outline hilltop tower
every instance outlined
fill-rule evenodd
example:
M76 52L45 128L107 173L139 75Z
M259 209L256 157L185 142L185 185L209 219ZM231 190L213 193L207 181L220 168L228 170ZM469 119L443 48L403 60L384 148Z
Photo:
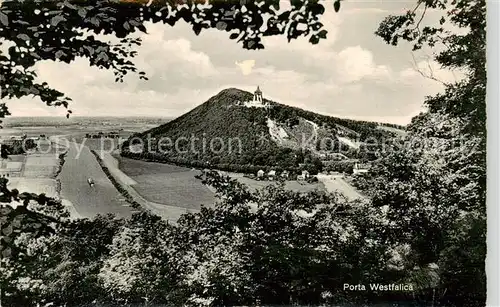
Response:
M263 104L262 92L259 87L259 85L254 93L254 96L253 103L258 104Z

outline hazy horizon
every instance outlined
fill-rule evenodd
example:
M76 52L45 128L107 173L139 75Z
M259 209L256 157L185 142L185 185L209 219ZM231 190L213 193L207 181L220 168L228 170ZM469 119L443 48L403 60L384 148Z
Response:
M454 80L455 76L452 72L443 70L431 60L432 50L413 52L410 45L390 46L374 35L379 23L390 14L398 14L415 4L411 1L390 2L380 1L346 1L338 14L328 5L321 20L328 31L327 39L323 40L317 45L311 45L305 37L289 42L283 37L264 37L265 50L244 50L241 45L229 39L229 33L213 29L205 30L197 37L189 25L181 21L173 27L161 24L147 24L148 34L139 34L143 41L141 46L137 48L138 56L132 60L138 69L146 71L149 81L143 81L133 74L126 77L123 83L115 83L112 71L102 70L89 66L87 60L79 58L69 65L61 62L42 61L35 66L40 80L63 92L73 99L69 107L75 116L106 117L154 117L175 118L201 104L224 88L234 87L253 92L258 85L262 89L264 98L317 113L341 118L406 125L411 119L422 111L425 97L442 91L443 87L441 83L422 76L417 70L426 71L431 69L435 78L444 81ZM13 116L18 117L47 116L64 116L67 109L48 107L38 99L25 97L8 101L8 105ZM431 10L427 13L425 21L432 21L438 15Z
M40 116L34 115L30 116L9 116L2 119L4 125L9 123L9 119L41 119L45 118L50 119L55 119L57 118L63 121L69 121L72 119L89 119L96 118L128 119L135 119L133 118L142 119L151 119L172 120L177 118L182 115L176 116L159 116L147 115L143 116L125 115L91 115L73 116L73 115L68 118L64 115L42 115ZM352 118L350 117L336 116L328 114L324 114L320 112L315 112L315 113L332 117L336 117L344 119L349 119L376 123L385 124L394 124L387 121L382 122L374 120L364 120ZM401 126L406 126L405 124Z

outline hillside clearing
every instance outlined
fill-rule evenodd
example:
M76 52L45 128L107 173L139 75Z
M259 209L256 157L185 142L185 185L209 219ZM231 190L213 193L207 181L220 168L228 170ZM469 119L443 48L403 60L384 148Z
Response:
M393 133L399 136L404 136L408 133L404 130L395 128L381 125L380 124L377 128L381 130Z
M360 145L354 142L350 139L345 137L338 137L338 140L342 143L350 147L355 149L359 149Z

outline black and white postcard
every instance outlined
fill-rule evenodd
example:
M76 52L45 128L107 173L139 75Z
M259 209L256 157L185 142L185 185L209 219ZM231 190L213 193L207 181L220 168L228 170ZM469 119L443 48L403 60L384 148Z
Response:
M0 221L1 227L0 306L38 307L61 306L423 306L486 306L486 0L72 0L2 0L0 6L0 151Z

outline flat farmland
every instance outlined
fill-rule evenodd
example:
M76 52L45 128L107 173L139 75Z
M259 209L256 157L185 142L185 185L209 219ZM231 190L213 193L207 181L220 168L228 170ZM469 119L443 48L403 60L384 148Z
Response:
M211 206L216 200L214 193L199 180L194 177L200 171L194 171L189 168L160 163L148 162L125 158L116 156L119 162L119 167L125 174L133 179L136 183L133 187L138 193L148 201L189 209L200 209L200 205Z
M49 197L57 197L57 181L54 179L40 178L42 179L34 178L16 178L14 177L9 179L9 189L16 189L21 193L25 192L41 194L42 193Z
M26 166L42 166L40 165L51 166L58 165L59 163L58 158L54 156L50 155L29 155L26 160Z
M64 153L67 149L67 147L59 144L57 144L48 140L38 140L37 142L37 146L36 150L32 151L33 154L38 155L51 155L57 158L59 154Z
M50 177L55 176L60 164L59 160L56 155L50 155L52 154L44 155L38 155L28 155L25 162L23 176L33 178L46 178Z
M25 158L25 155L9 155L7 159L10 162L24 162Z

